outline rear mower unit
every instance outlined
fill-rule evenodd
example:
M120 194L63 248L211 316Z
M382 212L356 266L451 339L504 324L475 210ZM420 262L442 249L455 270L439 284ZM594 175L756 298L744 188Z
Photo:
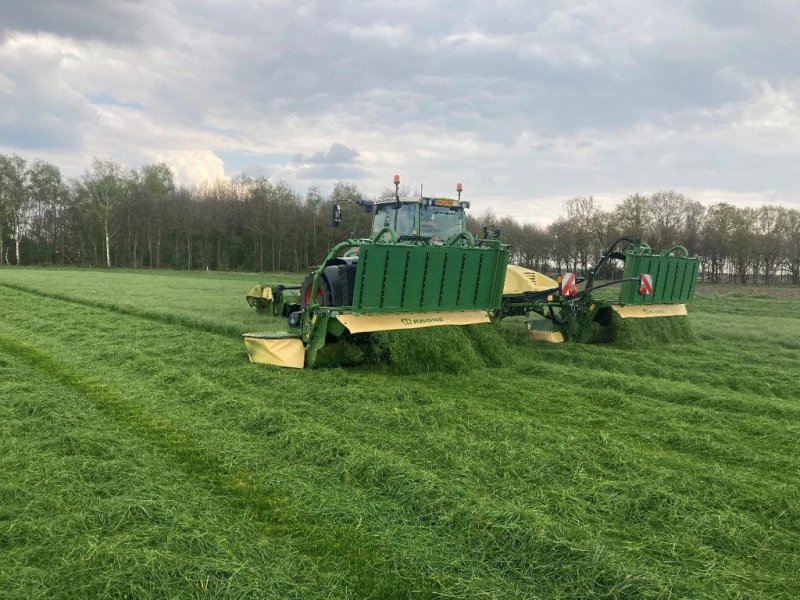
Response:
M543 289L504 296L500 317L515 315L538 315L543 318L527 320L528 336L535 340L554 342L605 342L614 340L614 319L662 319L687 316L686 304L694 295L700 260L689 256L685 248L679 245L656 254L645 242L628 238L619 238L601 258L585 280L583 289L577 289L578 280L573 273L562 274L559 282L552 280L539 283ZM624 267L621 279L596 283L596 276L611 259L623 260ZM597 295L597 291L616 285L620 287L617 302ZM619 248L624 241L629 244L621 250Z

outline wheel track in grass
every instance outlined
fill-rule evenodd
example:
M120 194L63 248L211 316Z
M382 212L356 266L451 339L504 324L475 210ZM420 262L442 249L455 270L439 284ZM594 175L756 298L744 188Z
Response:
M63 385L73 389L111 417L173 457L179 469L212 491L242 513L244 518L251 518L263 532L289 536L296 540L300 551L328 566L347 572L348 561L373 565L360 573L370 572L370 578L348 582L361 598L405 598L403 591L409 584L425 587L425 582L399 576L387 566L396 566L399 558L380 545L375 538L345 525L314 523L302 517L282 500L254 483L259 478L247 471L230 469L195 443L190 432L181 429L163 417L148 414L127 400L111 386L84 375L67 365L52 358L32 345L0 333L0 350L20 360L33 369ZM332 534L328 537L320 537L318 533L327 529ZM436 595L435 590L428 589L429 596Z
M292 591L306 587L327 591L338 588L334 579L314 579L309 562L285 536L264 535L262 529L232 509L228 502L175 466L172 456L129 429L77 392L0 349L0 512L0 598L132 598L197 597L202 590L210 597L262 597L254 589L270 597L290 597ZM146 558L159 548L157 562Z

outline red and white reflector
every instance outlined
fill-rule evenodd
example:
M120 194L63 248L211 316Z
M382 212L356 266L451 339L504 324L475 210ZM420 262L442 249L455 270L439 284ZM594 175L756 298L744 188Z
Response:
M641 274L640 277L639 284L638 293L643 296L649 295L653 293L653 279L652 275L648 274Z
M576 284L576 273L563 273L561 280L561 295L568 298L578 296L578 290Z

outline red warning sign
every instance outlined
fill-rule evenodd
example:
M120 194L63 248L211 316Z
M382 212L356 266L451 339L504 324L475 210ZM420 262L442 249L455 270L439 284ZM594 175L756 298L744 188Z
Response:
M576 286L576 273L566 273L562 276L561 283L561 292L562 296L569 298L570 297L574 297L578 295L578 290Z
M641 274L640 279L638 293L643 296L653 294L653 280L652 275L648 274Z

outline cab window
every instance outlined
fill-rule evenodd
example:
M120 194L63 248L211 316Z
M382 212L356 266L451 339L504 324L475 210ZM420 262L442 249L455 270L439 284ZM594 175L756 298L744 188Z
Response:
M420 216L420 235L430 237L432 242L443 242L463 230L462 217L462 211L448 207L434 206L422 206Z
M398 236L407 235L413 235L414 231L414 215L416 204L402 204L399 209L395 209L393 204L385 204L377 207L376 213L373 222L373 236L385 226L388 218L388 225L394 229Z

